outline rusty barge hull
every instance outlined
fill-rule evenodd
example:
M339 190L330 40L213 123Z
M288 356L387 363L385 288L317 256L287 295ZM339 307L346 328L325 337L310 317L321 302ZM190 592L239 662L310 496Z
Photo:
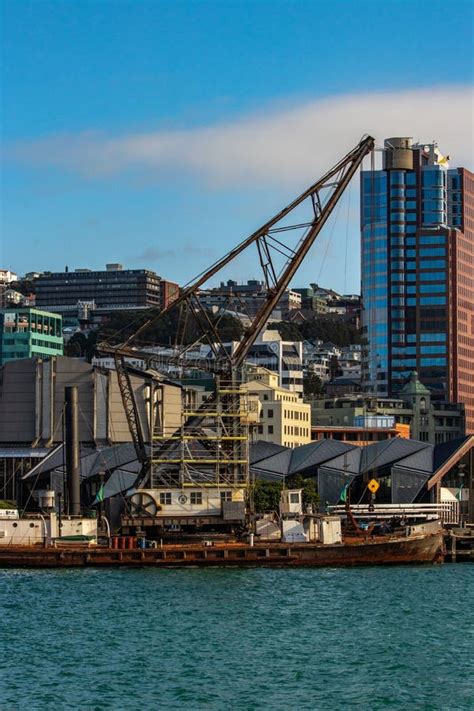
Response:
M155 549L130 549L120 550L103 547L86 548L68 547L50 547L0 546L0 567L45 568L124 567L156 567L167 568L227 566L232 567L259 566L290 567L359 566L431 563L439 562L443 556L443 540L441 532L421 537L393 538L385 540L352 541L336 545L261 543L252 546L245 544L223 544L210 547L202 545L168 545Z

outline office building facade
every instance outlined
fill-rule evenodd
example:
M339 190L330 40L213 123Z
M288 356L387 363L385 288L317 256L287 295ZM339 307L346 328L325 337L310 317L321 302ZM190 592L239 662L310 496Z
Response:
M84 269L54 273L45 273L35 280L36 306L60 313L67 314L77 309L78 303L89 304L92 310L107 311L156 307L163 308L169 305L179 294L179 285L164 280L153 271L146 269L124 270L120 264L108 264L105 271L95 271Z
M413 144L411 138L392 138L385 141L382 170L363 171L361 176L362 322L364 342L363 365L363 382L366 390L379 396L397 397L414 370L429 390L433 401L463 402L465 406L467 432L474 432L474 270L474 175L463 168L452 169L435 144Z
M0 366L10 361L35 357L46 358L63 354L62 318L56 314L36 309L19 307L0 310Z

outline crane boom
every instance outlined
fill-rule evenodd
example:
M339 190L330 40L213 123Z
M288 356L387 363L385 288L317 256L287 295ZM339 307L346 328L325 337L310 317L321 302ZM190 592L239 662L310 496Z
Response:
M137 456L142 465L142 471L149 463L139 418L129 378L126 373L126 356L141 357L147 360L153 360L153 356L134 347L140 337L160 319L178 306L192 316L198 324L215 355L219 348L225 357L219 367L209 369L215 371L223 368L231 381L237 382L236 374L242 367L246 357L260 332L323 228L349 183L367 155L373 150L375 141L371 136L366 136L343 158L323 176L267 222L183 288L178 298L163 310L152 312L149 318L123 342L115 346L104 342L97 347L99 351L114 354L122 399ZM233 354L226 353L217 330L200 303L198 295L200 288L209 280L252 245L256 246L261 267L266 286L266 295ZM301 207L310 204L310 218L296 224L286 224L285 220ZM297 245L292 249L283 241L285 234L295 229L301 232ZM277 252L284 257L284 264L281 270L277 269L273 259ZM186 347L169 360L176 362L181 356L186 364Z
M269 234L275 226L309 198L312 199L314 214L312 221L308 223L309 230L285 272L279 280L277 289L272 290L257 316L251 330L252 334L258 335L259 329L272 309L268 309L268 302L275 303L288 286L290 280L300 265L337 203L343 192L365 157L373 150L375 141L371 136L365 136L362 141L322 177L261 227L216 262L183 289L179 297L164 309L153 314L123 343L122 350L131 347L136 340L159 319L182 302L186 302L210 279L251 245L257 242ZM323 188L336 187L328 202L323 207L319 195ZM244 353L245 347L239 349L239 355ZM252 344L248 338L246 342L249 348ZM343 174L338 178L339 173Z

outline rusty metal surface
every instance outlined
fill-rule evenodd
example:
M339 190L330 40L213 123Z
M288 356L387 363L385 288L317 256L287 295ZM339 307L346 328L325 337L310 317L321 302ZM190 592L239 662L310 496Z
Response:
M0 546L0 567L17 567L42 568L106 566L126 567L249 566L343 566L433 563L442 559L444 550L442 532L413 538L376 538L366 541L350 540L338 545L262 543L255 545L222 543L210 547L196 544L182 545L166 545L161 548L141 550L137 548L119 550L103 547L82 549L71 546L66 548L13 546Z

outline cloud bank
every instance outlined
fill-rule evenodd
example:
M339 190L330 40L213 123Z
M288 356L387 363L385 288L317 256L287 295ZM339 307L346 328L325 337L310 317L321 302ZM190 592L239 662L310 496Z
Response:
M318 176L356 144L363 134L373 134L381 146L384 137L406 135L422 142L438 141L441 151L451 156L451 164L474 168L474 142L473 131L474 115L472 86L459 86L340 96L301 103L291 108L262 111L237 120L188 130L162 131L113 136L91 132L73 135L64 135L18 143L8 148L8 159L44 169L48 167L80 174L87 178L103 179L129 171L142 171L156 180L173 181L181 176L190 176L213 189L242 186L301 184Z

